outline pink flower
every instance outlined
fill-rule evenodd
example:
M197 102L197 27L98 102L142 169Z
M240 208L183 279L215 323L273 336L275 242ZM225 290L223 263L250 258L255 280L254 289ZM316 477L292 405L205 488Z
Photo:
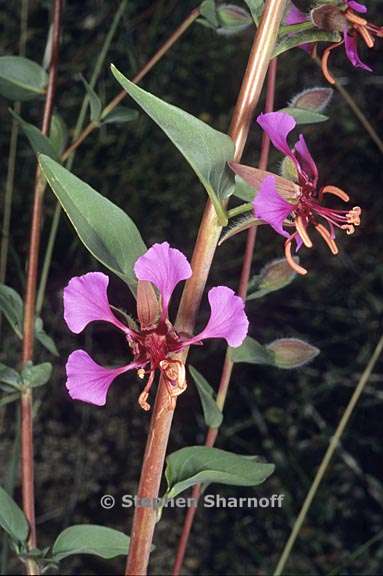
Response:
M292 3L285 20L286 24L291 25L300 23L311 20L318 28L329 31L340 31L343 35L343 40L330 45L324 51L321 58L323 74L330 83L334 84L335 80L328 68L328 60L332 50L344 44L347 57L354 67L361 68L371 72L373 70L360 59L358 52L358 39L362 38L368 48L373 48L375 41L374 36L383 37L383 28L370 23L363 17L359 14L367 14L367 6L354 0L344 0L343 5L327 3L316 7L307 15L303 13ZM307 50L312 45L302 44L301 47Z
M179 335L169 320L168 307L173 291L180 281L185 280L192 275L191 267L185 256L178 250L170 247L166 242L153 246L135 262L134 270L138 280L137 299L137 314L140 327L131 328L118 318L112 310L108 300L107 291L109 279L104 273L94 272L72 278L64 290L64 318L70 330L78 335L91 321L102 320L110 323L123 332L133 356L133 361L121 367L115 368L106 368L96 364L84 350L76 350L70 354L66 365L67 379L66 386L72 398L98 405L105 405L108 389L116 377L130 370L137 370L139 378L149 377L139 400L141 407L146 410L150 409L147 399L158 368L164 376L171 401L186 389L184 364L176 355L191 344L198 344L209 338L224 338L231 347L239 347L247 334L248 322L244 309L244 302L228 287L220 286L210 289L208 296L211 312L209 322L199 335L187 338ZM158 299L155 289L157 289L160 299Z
M329 247L333 254L337 254L338 250L335 241L335 227L345 230L347 234L352 234L355 226L360 224L361 209L357 206L349 210L336 210L322 206L322 201L325 194L331 194L347 202L350 198L345 192L333 186L326 186L318 190L318 169L301 134L292 150L287 142L288 134L296 127L296 121L289 115L282 112L274 112L260 115L257 120L260 125L267 134L275 147L291 160L296 170L296 184L280 177L265 172L258 193L253 202L255 217L265 221L277 232L286 237L285 248L285 255L291 267L300 274L306 274L307 270L297 264L291 254L292 241L296 241L297 249L303 244L310 249L313 245L307 231L308 225L313 225ZM251 186L257 189L260 179L260 171L243 165L231 162L230 167ZM285 226L295 227L295 231L290 234L285 230ZM328 228L321 223L321 218L327 224ZM285 198L287 195L290 201Z

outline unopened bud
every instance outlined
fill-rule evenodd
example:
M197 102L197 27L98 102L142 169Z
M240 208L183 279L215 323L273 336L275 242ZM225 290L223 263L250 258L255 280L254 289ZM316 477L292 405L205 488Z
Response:
M221 4L217 9L218 18L221 26L218 28L217 32L224 35L230 35L242 32L254 23L252 18L246 9L233 4Z
M337 6L330 4L325 4L313 9L310 14L311 19L314 25L321 30L332 32L342 32L347 24L347 20L343 13Z
M329 103L333 95L333 91L331 88L321 87L314 87L305 90L296 95L290 102L289 106L298 108L308 110L319 112L323 111Z
M272 292L283 288L291 283L296 276L296 274L287 262L285 258L281 259L276 259L267 264L262 270L257 279L257 289L255 293L249 295L249 299L258 298ZM299 257L293 258L299 263Z
M319 349L299 339L293 338L282 338L274 341L266 346L268 350L274 353L274 365L283 369L291 369L298 368L310 362L320 353Z
M142 329L148 328L158 321L160 314L160 306L154 289L151 283L147 281L143 281L139 280L137 290L137 314Z

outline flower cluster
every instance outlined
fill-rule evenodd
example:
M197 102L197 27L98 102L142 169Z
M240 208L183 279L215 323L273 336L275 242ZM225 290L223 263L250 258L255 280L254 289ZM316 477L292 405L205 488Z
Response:
M321 203L327 194L336 196L345 202L349 202L349 196L342 190L334 186L318 187L318 169L308 149L304 138L301 134L292 150L287 142L288 135L296 126L295 119L285 112L274 112L260 115L257 120L276 148L286 156L292 164L296 177L296 182L291 182L283 178L237 163L231 162L230 167L251 186L258 190L261 172L262 178L260 189L253 202L255 216L269 224L277 232L287 238L285 244L285 253L288 263L297 273L306 274L307 270L300 266L292 256L292 242L296 242L297 250L303 244L310 249L313 244L308 232L309 226L313 226L327 244L333 254L337 254L338 250L335 240L335 228L343 229L347 234L352 234L360 222L361 209L357 206L347 210L336 210L325 206ZM295 227L290 235L283 226Z
M375 41L375 37L383 37L383 28L370 23L361 14L365 15L368 11L366 6L354 0L342 0L341 2L325 3L313 9L309 15L304 14L293 3L285 19L287 25L297 24L311 20L319 28L324 30L341 32L343 36L342 40L327 47L323 52L321 59L322 70L325 77L331 84L335 84L335 79L330 72L328 66L329 57L332 51L344 44L346 55L353 66L372 71L371 67L364 63L360 58L358 52L358 39L362 39L368 48L373 48ZM310 49L311 45L301 45L305 50Z
M110 385L116 377L130 370L136 370L139 378L149 377L139 398L139 404L145 410L151 409L147 401L157 369L163 374L169 394L170 407L174 406L174 399L186 389L185 367L179 353L191 344L198 344L208 338L224 338L231 347L240 346L247 334L248 324L243 302L229 287L219 286L212 289L207 293L211 311L207 325L198 335L188 337L177 333L168 316L169 301L177 284L193 275L191 268L185 256L178 250L171 247L165 242L153 246L136 261L134 269L138 281L137 298L137 315L140 326L129 326L120 320L109 304L107 293L109 279L104 273L94 272L72 278L64 290L64 318L70 330L78 335L91 321L103 320L110 323L123 332L133 356L132 362L118 368L106 368L95 363L84 350L76 350L70 354L66 365L67 379L66 386L72 398L101 406L105 404ZM160 296L159 300L155 288Z

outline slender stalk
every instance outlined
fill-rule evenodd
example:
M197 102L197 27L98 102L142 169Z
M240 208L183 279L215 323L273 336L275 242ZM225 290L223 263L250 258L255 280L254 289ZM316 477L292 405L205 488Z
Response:
M41 312L45 296L45 292L56 238L61 214L61 204L57 202L52 220L42 267L36 301L36 315L39 316ZM127 0L122 0L115 14L98 56L89 82L90 88L94 88L96 84L112 41L118 27L120 21L126 9L127 4ZM77 139L81 132L85 121L89 99L88 95L85 93L74 130L74 134L73 141ZM67 159L66 166L67 170L71 170L75 157L74 153Z
M354 114L378 148L383 155L383 142L373 126L359 106L351 95L346 89L339 81L335 79L335 83L334 85L336 89L349 106ZM321 60L315 56L314 60L321 68Z
M10 227L12 206L14 186L14 181L16 162L16 157L18 134L18 121L12 120L11 134L10 139L7 170L4 199L4 209L2 223L0 257L0 283L4 283L6 278L6 274L8 258L8 252L10 232ZM28 20L28 6L29 0L22 0L20 15L20 28L19 55L24 57L26 49L27 30ZM19 114L21 110L21 103L15 103L14 110Z
M247 234L247 239L240 278L238 293L243 299L246 299L255 244L257 227L250 228ZM173 576L179 576L183 563L191 530L198 507L191 507L187 509L182 531L179 542L175 561L173 569ZM233 368L233 363L227 350L222 370L221 377L216 402L220 410L223 411ZM265 112L271 112L274 107L274 101L277 65L277 60L275 59L270 62L265 106ZM270 141L266 133L263 133L261 147L261 153L259 163L259 169L266 170L268 162L270 145ZM214 446L219 430L218 428L209 428L204 445L210 447ZM201 494L201 485L198 484L193 487L192 498L198 501Z
M371 374L383 350L383 336L381 336L371 357L339 422L335 432L331 439L328 447L323 458L298 515L294 523L292 530L281 555L273 576L279 576L281 575L288 560L293 547L323 478L339 444L344 431L361 396L369 380Z
M235 108L229 133L235 144L235 160L240 160L245 144L254 111L259 99L287 0L266 0L264 10L254 39L247 66ZM191 262L193 273L191 278L186 282L177 317L176 328L179 332L192 333L196 317L221 230L213 205L208 200L201 222ZM165 382L161 378L151 422L138 490L138 498L157 498L174 410L169 410L167 394ZM130 548L125 574L137 576L146 574L156 519L155 509L136 507L134 514ZM184 356L186 360L187 350Z
M131 80L135 83L139 83L189 28L199 15L199 10L195 9L189 15L142 68ZM40 312L43 304L48 276L56 237L60 220L61 208L59 203L57 203L53 217L43 264L40 282L37 299L36 312ZM80 123L80 116L75 128L79 127L78 131L75 129L74 141L64 152L61 159L64 162L73 160L73 154L81 144L98 126L96 123L91 122L81 131L83 120ZM104 118L126 97L127 93L123 90L106 106L102 113L102 118ZM93 87L92 80L95 76L94 72L90 83ZM71 165L67 164L69 170Z
M33 211L31 228L24 315L22 362L24 364L33 359L34 329L36 286L38 267L38 260L41 228L42 202L45 185L41 172L37 167L35 181ZM23 508L30 525L30 533L28 541L29 548L36 548L36 535L34 497L33 448L32 397L31 388L21 393L21 476ZM62 8L63 0L55 0L53 4L52 21L52 48L47 91L45 102L42 125L42 134L48 135L53 108L56 85L59 51ZM38 574L39 570L34 560L27 560L26 565L27 574Z

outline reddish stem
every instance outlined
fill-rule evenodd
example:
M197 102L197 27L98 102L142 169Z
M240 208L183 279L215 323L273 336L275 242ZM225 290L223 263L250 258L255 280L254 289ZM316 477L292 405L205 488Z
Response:
M23 365L33 358L36 287L41 227L42 202L45 183L38 167L35 178L34 197L29 249L26 293L25 297L22 360ZM21 402L21 476L23 508L30 525L30 531L28 543L30 549L36 547L35 511L34 506L33 448L32 399L32 393L30 389L22 391ZM41 132L48 136L53 107L56 85L59 50L62 9L63 0L55 0L53 5L52 24L52 49L47 91L46 95ZM32 573L31 566L27 566L28 574Z
M240 160L246 141L253 113L259 98L275 43L286 2L286 0L266 0L264 10L257 30L233 116L231 127L229 132L235 144L235 160ZM192 258L193 275L186 283L177 317L176 327L179 332L192 333L196 317L221 230L215 210L210 201L208 201L204 212ZM164 383L161 379L151 422L138 491L138 498L155 499L158 494L174 409L168 410L168 400ZM155 509L136 507L134 514L129 554L125 574L137 576L146 575L156 518Z
M247 234L247 241L243 261L238 291L238 293L244 300L247 293L255 244L257 227L251 227ZM173 569L173 576L178 576L182 568L189 538L197 508L193 506L187 509L183 527L178 546L176 558ZM229 386L233 368L233 364L227 351L224 362L216 402L221 411L223 410ZM265 107L265 112L271 112L274 107L274 101L277 63L276 58L270 62L268 77ZM259 169L266 170L268 162L270 143L268 136L263 132L259 165ZM217 428L209 428L205 441L205 445L209 447L213 447L217 438L219 429ZM193 487L192 498L198 501L201 494L201 485L198 484Z

